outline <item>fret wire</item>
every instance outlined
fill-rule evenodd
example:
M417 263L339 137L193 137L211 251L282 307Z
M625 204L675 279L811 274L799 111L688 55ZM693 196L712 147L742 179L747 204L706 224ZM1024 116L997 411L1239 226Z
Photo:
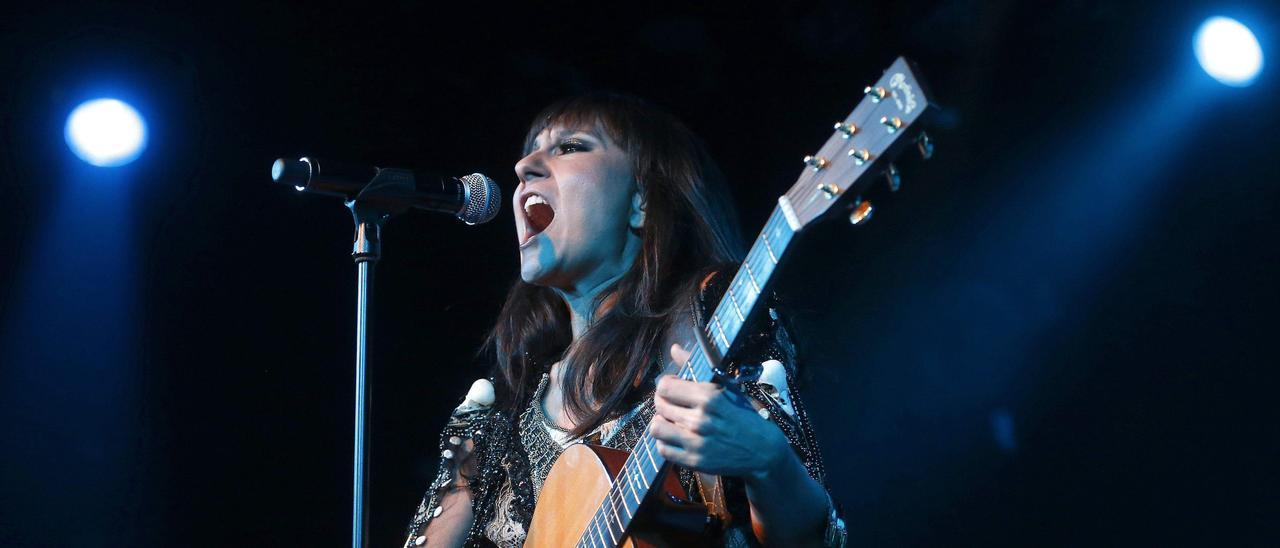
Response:
M777 264L778 260L776 256L768 239L767 233L762 233L760 237L764 243L770 259L775 264Z
M629 471L624 464L623 472L627 477L628 481L627 484L630 488L632 497L639 505L641 498L637 485L643 485L643 482L638 480L633 474L634 471ZM629 502L625 502L624 507L629 506ZM631 462L630 458L627 462Z
M776 207L764 229L775 236L781 234L781 229L787 226L779 213L779 211ZM786 241L782 242L784 252ZM774 241L777 241L776 237Z
M713 321L717 322L721 333L721 338L726 348L720 353L723 355L731 345L731 340L741 328L741 323L739 323L728 313L729 305L721 302L717 307L713 317Z
M605 541L603 533L600 528L600 524L598 519L593 519L593 523L595 530L596 536L600 539L600 543L608 546Z
M752 265L753 276L752 283L755 284L758 280L763 284L752 287L755 291L754 296L758 299L762 294L763 288L767 286L770 274L769 269L764 266L767 262L767 259L763 259L758 255L750 258ZM759 278L755 278L754 275L759 275Z
M717 316L713 314L712 317L713 325L719 329L719 336L724 343L726 348L724 349L726 352L729 345L724 333L723 328L720 324ZM711 327L709 324L709 329ZM714 337L712 339L714 342ZM714 331L712 334L714 335Z
M643 451L645 455L653 465L653 477L650 481L656 478L662 466L656 462L662 458L659 454L655 460L657 452L656 440L651 437L643 438L638 445Z
M731 283L726 295L730 297L730 301L733 305L739 319L739 321L745 323L745 317L737 300L732 290L732 283Z
M610 492L608 496L610 500L610 509L612 510L615 521L618 525L620 530L619 533L623 530L625 530L621 516L618 512L616 501L616 497L613 496L614 489L610 489ZM625 508L625 503L623 505Z
M604 526L604 530L608 533L610 542L612 546L617 546L617 539L614 535L612 528L607 520L607 514L604 519L605 521Z
M610 538L613 546L617 546L617 538L614 534L614 521L611 521L608 513L604 511L603 507L597 510L597 519L603 521ZM609 508L616 516L616 503L617 499L615 491L611 488L606 497L609 503ZM621 530L617 534L621 536Z
M725 348L719 350L723 354L727 352L730 344L726 336L724 328L720 321L718 316L713 316L719 331L719 336L724 345Z
M709 364L705 363L706 357L700 353L696 354L697 363L693 366L698 372L697 378L699 378L705 381L709 381L712 377L712 373L710 370Z
M771 249L766 242L766 245L761 247L759 252L755 255L756 265L759 269L756 271L762 275L767 280L771 276L775 263L769 260L771 256L769 253Z
M633 459L629 457L625 463L620 473L625 483L617 484L622 492L620 498L623 508L626 512L629 520L633 516L633 512L630 506L631 499L635 499L638 505L640 499L637 487L637 479L634 474L636 472L634 463L632 463ZM631 497L627 498L625 490L629 488L631 492ZM625 526L620 525L625 531Z
M753 281L757 283L756 289L761 290L764 288L759 283L760 279L754 275L759 274L767 281L768 277L768 263L763 246L755 245L748 257L748 261L752 264L753 268L752 273Z
M618 504L614 508L615 523L617 524L619 538L622 538L625 534L626 527L630 522L629 516L627 519L623 519L623 514L627 513L629 506L629 502L625 495L625 492L619 492L617 499ZM622 508L624 512L618 512L618 507Z
M733 340L741 329L741 324L736 321L731 312L728 311L729 305L724 304L719 311L719 316L721 323L721 331L724 336L722 340L725 348L720 353L721 357L725 355L732 344Z
M640 467L641 460L638 456L633 462L629 457L621 473L626 474L622 479L624 483L615 483L608 495L611 509L617 519L615 521L619 527L617 534L621 537L625 532L625 525L617 508L619 501L627 514L629 519L634 516L634 511L630 505L630 501L620 489L630 488L636 501L636 510L642 501L637 485L645 485L647 479ZM607 514L598 511L593 518L593 526L603 542L601 519L605 521L611 539L616 539L612 525ZM652 454L655 448L650 437L646 433L642 438L638 447L655 467L653 471L656 478L657 466ZM636 471L643 475L639 477L635 476Z
M606 516L604 526L604 531L608 534L608 538L609 546L618 546L618 537L614 535L614 531Z
M760 289L753 273L750 264L750 260L748 256L748 260L744 261L744 269L747 273L748 277L750 281L755 294L759 296Z
M650 462L653 466L653 473L656 475L660 467L656 462L651 451L645 450L645 456L647 456ZM647 436L641 439L641 443L645 443L649 440Z
M597 510L595 516L596 520L604 523L609 529L611 539L612 537L612 530L610 518L610 511L616 511L616 500L614 487L616 483L611 486L610 490L606 492L606 496Z

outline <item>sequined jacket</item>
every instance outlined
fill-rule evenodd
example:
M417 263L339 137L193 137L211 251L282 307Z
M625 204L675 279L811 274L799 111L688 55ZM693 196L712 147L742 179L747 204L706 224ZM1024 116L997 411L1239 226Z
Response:
M457 507L469 501L472 516L465 546L522 546L543 481L566 441L542 414L541 397L547 381L545 376L517 417L490 407L463 404L454 412L439 438L441 461L437 475L425 493L409 525L405 547L421 546L440 529L459 525L440 523L449 520L451 512L466 511ZM740 364L768 364L758 381L740 384L761 415L781 429L809 473L821 485L826 486L822 459L803 404L796 391L796 350L783 317L779 315L776 297L770 300L769 313L743 331L743 344L725 360L724 368L732 374ZM722 477L723 501L730 517L716 546L758 546L751 531L748 502L742 481ZM630 450L647 427L654 413L652 393L641 404L595 436L602 446ZM730 275L720 272L704 283L698 299L698 320L706 316L723 294ZM683 485L694 501L703 499L705 477L677 467Z

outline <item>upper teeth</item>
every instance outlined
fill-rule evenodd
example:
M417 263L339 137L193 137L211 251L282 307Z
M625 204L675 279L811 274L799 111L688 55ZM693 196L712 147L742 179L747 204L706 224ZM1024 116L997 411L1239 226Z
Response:
M537 204L546 204L547 202L541 197L535 194L527 197L524 204L524 208L527 214L529 211L531 206Z

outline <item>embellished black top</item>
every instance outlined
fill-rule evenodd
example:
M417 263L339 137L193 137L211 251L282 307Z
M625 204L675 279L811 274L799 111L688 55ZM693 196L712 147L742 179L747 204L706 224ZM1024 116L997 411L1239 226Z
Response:
M549 377L545 374L518 417L468 400L454 411L440 438L441 465L409 524L405 547L424 546L435 537L464 538L465 546L521 547L542 485L555 460L568 445L576 442L544 416L541 402ZM826 486L821 456L804 407L794 388L796 376L795 348L784 320L778 313L776 298L771 300L769 314L743 333L743 344L725 360L724 369L731 374L742 364L764 364L760 380L743 382L740 386L760 415L782 430L809 473L821 485ZM615 449L631 450L644 432L654 414L652 391L636 407L590 434L589 441ZM735 478L720 478L724 505L729 515L716 546L758 546L751 529L745 486ZM724 293L729 276L715 275L703 287L698 299L699 321ZM693 500L704 500L706 492L705 476L677 466L681 482Z

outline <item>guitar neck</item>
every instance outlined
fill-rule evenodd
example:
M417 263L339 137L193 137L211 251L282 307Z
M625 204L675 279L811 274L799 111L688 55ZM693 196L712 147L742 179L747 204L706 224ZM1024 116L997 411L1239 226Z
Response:
M703 328L708 351L717 356L727 355L760 302L778 265L797 232L837 207L851 207L850 223L860 224L870 217L872 205L861 197L882 174L893 192L901 185L896 167L890 162L913 141L926 160L932 153L932 144L915 124L930 107L930 101L907 59L899 57L875 84L864 89L864 97L847 118L834 124L832 135L814 155L804 157L805 168L793 186L779 201L711 317ZM578 546L617 546L666 461L656 451L656 444L646 429L580 539ZM689 361L680 368L679 378L706 383L716 377L709 357L702 351L694 351Z
M783 197L758 236L705 327L699 326L718 355L727 355L749 318L759 305L771 278L795 234L793 216L788 213L791 204ZM656 443L646 429L624 464L605 499L597 510L579 542L578 546L618 546L627 528L666 462L657 450ZM679 378L700 382L710 382L716 374L704 352L695 351L688 362L682 366L678 374Z

